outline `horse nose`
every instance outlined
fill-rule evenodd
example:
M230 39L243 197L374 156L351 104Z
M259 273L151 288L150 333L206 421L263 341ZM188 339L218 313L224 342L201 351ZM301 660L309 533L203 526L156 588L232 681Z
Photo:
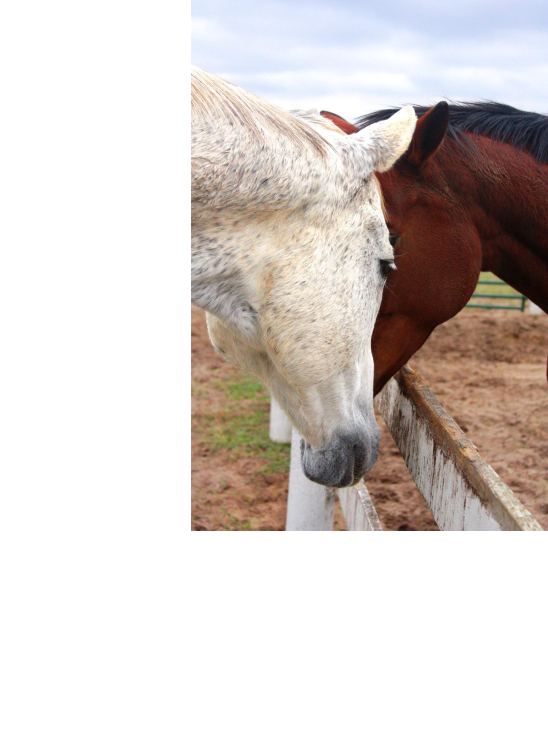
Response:
M335 433L325 450L316 450L303 440L301 444L301 459L304 472L309 479L321 485L338 488L353 486L374 466L378 457L380 438L380 431L375 422L374 427L366 431L362 430L353 432Z

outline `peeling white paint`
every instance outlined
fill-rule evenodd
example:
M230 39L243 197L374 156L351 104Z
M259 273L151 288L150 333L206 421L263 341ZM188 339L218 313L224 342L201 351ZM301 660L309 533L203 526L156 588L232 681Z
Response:
M349 531L382 531L376 510L370 497L367 488L363 482L354 487L339 489L338 494L346 524Z
M477 450L415 372L406 366L385 386L375 401L416 483L442 531L502 531L506 530L539 531L544 530L489 465L484 462ZM293 428L286 530L333 530L335 491L309 481L302 472L299 434ZM348 529L354 531L382 530L374 506L365 486L362 482L358 487L337 490Z
M489 465L482 460L475 446L471 443L418 376L407 366L385 385L376 399L376 404L399 448L412 476L433 514L440 529L450 531L461 530L543 530L538 523Z

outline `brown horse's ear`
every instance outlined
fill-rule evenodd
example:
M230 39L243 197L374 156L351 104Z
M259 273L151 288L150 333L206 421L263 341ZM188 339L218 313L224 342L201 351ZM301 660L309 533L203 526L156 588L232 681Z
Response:
M324 117L329 119L343 131L348 134L356 133L359 129L355 126L347 121L343 118L335 114L323 110L319 113Z
M406 155L407 161L416 166L420 166L435 154L441 145L449 123L450 113L448 103L443 100L418 119L413 137L408 151Z

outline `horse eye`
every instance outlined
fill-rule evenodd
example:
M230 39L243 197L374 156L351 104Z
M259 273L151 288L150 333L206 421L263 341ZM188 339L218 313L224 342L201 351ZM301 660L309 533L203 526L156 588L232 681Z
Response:
M392 247L395 247L396 241L397 243L398 236L392 235L390 235L389 237L390 245L391 243Z
M396 266L394 261L392 260L380 259L379 261L381 273L383 278L386 279L392 270L396 270Z

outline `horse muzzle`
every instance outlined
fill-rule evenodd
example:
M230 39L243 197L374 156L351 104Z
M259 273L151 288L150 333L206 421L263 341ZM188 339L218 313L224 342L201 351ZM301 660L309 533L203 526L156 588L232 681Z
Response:
M362 429L353 432L335 433L327 447L322 450L316 450L307 442L301 439L301 459L304 472L309 479L319 484L330 487L339 488L355 485L374 465L378 458L380 438L380 430L375 422L374 427L368 430Z

